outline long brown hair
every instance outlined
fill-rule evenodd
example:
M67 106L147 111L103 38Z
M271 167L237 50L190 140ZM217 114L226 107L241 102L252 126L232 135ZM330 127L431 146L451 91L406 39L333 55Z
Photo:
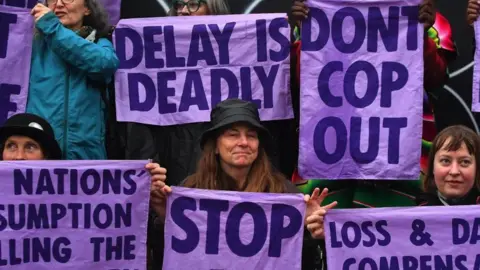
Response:
M474 156L476 165L475 182L476 187L480 192L480 138L473 130L461 125L454 125L446 128L439 133L432 142L432 146L429 154L427 174L423 182L423 188L425 192L434 193L438 190L435 184L433 172L434 168L435 155L440 149L444 149L448 151L457 151L462 145L464 143L470 155ZM446 146L445 144L448 139L448 143Z
M197 165L196 173L188 177L185 182L185 187L213 190L223 190L238 191L255 192L282 193L286 192L285 179L283 175L273 169L264 148L260 142L257 159L253 163L247 177L247 180L243 186L238 186L236 181L224 172L219 163L219 158L215 152L216 146L216 140L219 136L214 136L205 143L201 157Z

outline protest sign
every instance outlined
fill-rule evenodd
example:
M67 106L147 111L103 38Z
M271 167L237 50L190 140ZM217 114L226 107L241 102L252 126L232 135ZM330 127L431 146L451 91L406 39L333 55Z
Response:
M480 50L479 46L480 38L480 27L479 23L480 23L477 19L474 23L475 41L474 65L473 69L473 73L472 96L472 111L475 112L480 112Z
M14 7L31 9L32 8L40 1L36 0L0 0L0 5L4 5Z
M165 225L165 236L164 269L225 269L233 270L256 269L286 269L290 270L301 269L301 262L303 238L303 223L306 206L302 194L277 194L217 191L173 187L167 202L167 215Z
M395 208L361 209L349 210L332 210L325 216L325 224L327 264L329 269L361 269L378 270L383 269L396 270L439 269L480 270L480 255L477 244L480 240L480 208L476 205L474 206Z
M117 120L164 126L187 123L205 122L210 120L210 111L217 103L228 98L239 98L253 102L258 106L261 120L276 120L293 118L293 113L290 94L290 50L290 32L288 22L284 14L257 14L252 15L199 16L158 18L127 19L120 21L114 33L114 42L120 65L115 77L117 113Z
M28 93L31 55L33 35L33 18L28 9L0 5L0 126L13 114L25 112Z
M146 269L146 237L150 188L150 174L144 169L146 161L33 161L15 162L1 161L0 167L0 268L12 270L43 269L67 270L100 269L112 270L117 269Z
M315 0L309 2L309 15L302 25L301 72L299 172L303 178L344 179L418 179L421 144L423 87L423 25L418 22L418 0L397 1L393 0L379 1L370 0L358 1Z

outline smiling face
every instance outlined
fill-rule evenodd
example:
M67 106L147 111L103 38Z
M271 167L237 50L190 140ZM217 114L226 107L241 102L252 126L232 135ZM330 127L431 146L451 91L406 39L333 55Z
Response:
M216 152L220 157L221 166L229 166L227 167L242 169L249 168L258 157L259 143L258 135L256 130L249 126L244 124L237 124L227 129L217 138L216 147Z
M45 159L44 154L39 144L34 140L28 137L22 136L10 136L5 142L4 148L2 153L2 157L4 161L27 160L41 160Z
M47 2L48 6L55 14L60 20L63 25L69 29L76 30L80 29L83 25L84 17L90 15L90 11L87 7L85 1L87 0L48 0Z
M436 153L434 159L434 164L433 173L435 184L439 192L448 199L460 198L468 194L475 184L476 170L476 163L475 156L469 153L465 143L461 144L460 148L454 151L448 151L447 147L452 139L448 138L443 145Z

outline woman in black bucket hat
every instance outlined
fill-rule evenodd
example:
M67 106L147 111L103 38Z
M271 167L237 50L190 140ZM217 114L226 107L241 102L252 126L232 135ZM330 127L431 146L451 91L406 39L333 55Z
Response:
M301 193L298 189L281 174L276 171L271 165L265 150L270 142L270 135L266 128L261 124L257 107L253 103L237 99L231 99L220 102L212 111L210 126L201 136L200 145L202 149L202 154L195 173L186 178L180 185L185 187L212 190L224 190L244 192L282 193ZM151 206L158 215L155 222L159 228L163 228L166 206L166 197L172 190L162 182L153 183L154 190L151 197ZM313 269L317 246L318 242L312 239L309 234L310 226L313 226L314 231L320 229L315 222L307 222L309 230L305 230L302 259L302 269ZM318 211L325 211L334 206L336 202L324 207L319 206L326 195L326 190L320 195L317 189L311 198L307 195L305 199L307 203L307 217ZM157 241L163 241L161 237Z
M50 124L45 119L33 114L24 113L11 116L0 129L0 145L2 153L0 160L60 160L62 157L61 149L55 139L54 132Z
M279 173L273 169L268 158L266 150L271 139L270 135L266 128L261 124L257 107L253 103L237 99L230 99L219 103L211 112L210 128L203 133L200 142L202 154L198 164L196 173L187 178L182 184L187 187L222 190L245 191L253 192L294 193L298 192L295 186Z

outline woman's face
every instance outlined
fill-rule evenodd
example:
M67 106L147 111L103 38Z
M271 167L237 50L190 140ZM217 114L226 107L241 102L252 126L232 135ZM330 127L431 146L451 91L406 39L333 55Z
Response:
M220 162L230 167L237 168L247 168L251 166L258 156L259 140L258 135L256 130L244 124L237 124L226 130L218 137L216 144L216 152L220 157Z
M51 9L60 20L63 25L68 28L73 30L77 30L81 28L83 24L84 17L90 14L90 10L86 6L85 0L47 0L48 7Z
M206 1L202 0L176 0L173 5L174 10L175 9L178 16L198 16L209 15L208 5L207 7Z
M475 183L476 169L476 164L475 157L469 153L465 144L463 142L459 149L455 151L447 151L444 147L448 145L450 139L448 139L442 147L435 155L433 173L436 187L440 193L448 199L460 198L466 195L473 187Z
M45 158L44 154L39 144L34 140L28 137L22 136L10 136L5 142L4 148L3 150L2 157L4 161L27 160L44 160Z

